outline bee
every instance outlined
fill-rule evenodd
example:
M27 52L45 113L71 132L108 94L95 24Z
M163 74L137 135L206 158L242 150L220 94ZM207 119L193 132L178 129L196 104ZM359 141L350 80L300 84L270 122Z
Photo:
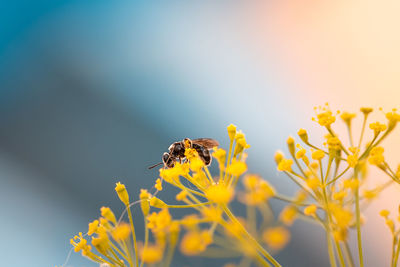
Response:
M185 156L185 149L189 148L193 148L197 151L200 158L204 162L206 166L210 165L212 160L209 149L220 146L219 145L218 141L210 138L204 138L192 139L186 138L181 141L175 142L169 146L169 152L165 152L162 157L162 160L163 161L148 168L151 169L162 164L167 168L172 168L178 160L181 164L181 161L186 159Z

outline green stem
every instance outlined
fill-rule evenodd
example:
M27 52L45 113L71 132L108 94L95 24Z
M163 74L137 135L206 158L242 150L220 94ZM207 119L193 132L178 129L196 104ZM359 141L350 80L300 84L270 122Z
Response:
M224 211L231 221L232 221L238 225L239 225L243 232L245 236L256 248L256 249L276 267L281 267L281 265L264 249L257 241L244 227L238 220L226 205L223 205L222 207ZM266 262L265 266L269 266L270 265ZM264 261L266 260L262 259L264 263Z
M360 208L359 191L359 187L357 187L357 189L355 191L355 197L356 221L357 235L357 239L359 255L359 261L360 267L363 267L364 265L363 259L362 244L361 230L360 213ZM356 171L355 175L356 179L358 179L358 176Z
M139 266L138 254L137 243L136 237L135 230L133 222L132 213L129 206L127 206L128 211L128 215L130 223L132 233L133 241L135 256L135 266Z
M345 241L344 244L344 249L346 260L348 264L350 267L354 267L355 266L354 263L352 255L347 241Z
M400 247L400 238L398 238L397 247L394 259L394 266L397 267L398 257L399 259Z

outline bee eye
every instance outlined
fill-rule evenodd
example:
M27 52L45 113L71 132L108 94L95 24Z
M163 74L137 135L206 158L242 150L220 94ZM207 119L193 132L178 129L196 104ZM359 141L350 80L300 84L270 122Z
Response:
M162 159L163 163L167 163L167 162L169 158L169 154L168 153L164 153L162 157Z

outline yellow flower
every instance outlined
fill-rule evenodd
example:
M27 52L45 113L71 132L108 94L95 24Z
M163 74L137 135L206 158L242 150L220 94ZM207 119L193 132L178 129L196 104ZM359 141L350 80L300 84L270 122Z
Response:
M213 202L220 204L224 204L228 203L232 200L234 193L233 189L228 187L223 184L216 184L208 187L205 191L206 198Z
M306 130L304 129L300 129L297 133L303 142L306 143L308 142L308 135Z
M147 222L148 227L154 231L154 232L163 231L167 230L170 225L171 225L172 219L172 218L168 210L169 209L163 209L158 213L154 212L150 215L147 218L148 224Z
M387 209L382 209L384 210L381 210L379 214L383 217L387 218L388 217L390 213Z
M341 142L340 139L336 136L331 136L329 135L327 139L327 143L328 147L329 150L333 150L336 151L341 149L340 144L341 146Z
M122 184L119 182L117 183L116 184L115 191L117 192L118 196L122 202L126 205L129 205L129 196L124 184Z
M226 171L230 174L237 177L241 175L245 172L247 171L247 166L244 162L236 160L237 159L233 158L232 163L229 165L228 166Z
M217 159L218 163L219 163L220 169L223 169L226 161L226 152L225 150L221 148L217 148L212 154L213 157Z
M312 159L317 160L321 160L325 155L324 151L320 150L315 150L317 151L312 152Z
M96 233L97 230L99 225L99 221L97 220L92 221L94 222L89 223L88 232L86 233L90 236L95 233Z
M181 219L180 223L189 230L192 230L197 229L198 224L200 223L200 219L197 214L190 214L185 216Z
M218 222L221 220L222 216L222 210L217 206L210 206L208 207L204 207L201 211L201 212L205 219L209 221Z
M156 181L155 187L158 191L162 191L162 182L160 178L159 177Z
M101 212L101 216L102 216L113 223L116 224L116 218L114 214L109 207L104 207L104 206L100 208Z
M344 208L339 205L330 203L329 208L332 215L335 219L336 223L337 226L341 228L346 228L350 226L352 222L353 218L353 214L351 211Z
M379 190L373 189L371 190L364 190L363 193L364 198L368 199L366 200L371 200L375 198L379 195Z
M380 122L374 122L376 123L372 123L369 125L370 129L374 130L374 134L377 135L381 132L385 131L387 129L387 125L379 123Z
M116 226L112 232L112 235L113 239L117 241L117 242L126 240L130 235L131 231L129 224L125 223L120 223L120 224Z
M319 179L315 177L311 177L313 178L308 178L306 181L307 186L311 189L314 190L315 190L320 187L321 187L321 183Z
M312 217L316 216L317 206L313 204L308 206L304 209L304 214L307 216L314 216Z
M346 197L347 193L346 191L341 191L337 192L334 192L332 195L332 196L334 200L343 201L344 198Z
M368 160L370 164L377 165L378 165L382 164L385 160L383 155L384 149L383 147L373 147L370 152Z
M274 156L274 159L277 165L279 165L279 164L284 158L284 156L282 152L281 151L277 151Z
M359 183L358 179L354 178L352 178L350 179L344 180L343 185L344 188L349 188L347 189L355 190L359 187Z
M291 155L294 156L295 152L295 142L294 138L290 136L287 140L288 149Z
M364 115L367 115L373 111L373 108L367 107L364 107L360 108L360 110L363 114L364 112Z
M297 152L295 156L297 159L303 158L304 157L306 153L306 149L302 148L298 151Z
M275 250L277 250L281 249L288 243L290 239L290 234L289 232L286 228L279 226L277 227L272 227L265 230L262 235L263 241L271 248Z
M196 255L206 250L207 246L212 243L212 237L209 233L208 231L204 231L200 232L196 231L191 231L186 234L183 238L180 245L180 249L183 254L191 256Z
M355 113L343 112L340 117L341 117L342 120L348 125L350 125L351 121L356 115Z
M278 171L284 171L291 172L292 170L291 165L292 167L293 161L292 159L287 159L283 158L279 163L277 167Z
M151 198L151 194L145 189L141 189L139 197L140 197L141 202L140 202L143 215L146 217L149 213L150 209L150 205L149 200Z
M152 264L157 263L161 261L163 256L163 249L161 246L157 245L149 245L145 247L144 247L141 252L141 261L142 259L143 263Z
M284 224L289 226L293 224L293 223L297 217L298 213L297 208L294 206L286 206L281 212L279 217L280 219Z
M155 197L152 197L150 200L150 205L157 208L167 208L168 205L160 199Z
M357 165L358 161L358 155L356 154L352 154L354 155L349 155L347 158L347 162L351 168L353 168Z
M87 245L87 240L83 238L82 234L80 231L79 236L74 236L74 238L72 239L70 239L70 243L74 246L74 251L77 252L81 251L82 250L90 250L90 246ZM74 241L78 240L79 238L79 242L77 243Z
M176 195L176 200L181 201L185 200L187 197L187 191L182 191Z
M340 228L333 231L333 236L335 240L335 241L340 242L346 241L348 237L348 233L347 229L344 229Z
M227 127L227 129L230 140L233 140L236 134L236 130L237 132L236 128L237 128L235 125L231 124Z
M332 111L328 110L325 111L318 114L317 115L317 121L321 126L325 126L328 127L337 120L335 116L333 116Z

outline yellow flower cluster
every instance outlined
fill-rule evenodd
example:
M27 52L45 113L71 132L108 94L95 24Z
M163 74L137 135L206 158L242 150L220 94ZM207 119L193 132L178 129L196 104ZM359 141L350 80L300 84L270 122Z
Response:
M369 128L373 131L374 138L368 142L363 142L365 128L368 116L373 110L369 108L360 108L363 115L363 125L356 145L353 140L352 120L356 117L356 113L342 112L340 117L347 127L349 140L343 141L334 130L333 124L339 111L334 115L328 104L322 107L315 108L316 117L312 119L327 130L325 146L321 147L312 144L306 130L302 129L298 130L298 136L309 149L305 148L290 136L287 141L287 149L291 157L286 159L282 152L278 151L275 156L278 171L285 173L288 177L298 185L302 194L306 193L305 199L291 199L280 196L277 198L290 203L281 211L280 220L287 225L291 225L296 218L308 217L316 222L326 231L330 262L332 266L336 266L336 260L341 266L345 266L345 254L350 266L355 265L350 260L348 246L348 232L353 228L357 230L359 254L359 264L363 266L361 235L362 216L360 202L368 203L375 199L383 189L387 187L389 183L382 184L370 189L365 188L367 163L377 166L388 174L393 181L400 182L398 175L389 168L383 155L384 149L379 145L386 136L393 130L400 119L400 115L394 110L385 114L387 119L386 123L377 122L369 124ZM387 219L387 225L393 229L391 221ZM306 206L301 214L300 210L302 206ZM350 147L345 147L344 143L349 143ZM340 242L346 244L341 247ZM362 149L364 143L368 144Z
M141 188L139 201L145 225L143 241L137 242L131 209L132 204L125 186L117 182L115 190L127 213L130 222L118 220L109 207L100 208L101 217L89 223L88 233L75 235L70 241L75 251L97 263L120 267L165 266L170 266L176 249L188 256L208 256L224 254L243 255L243 265L250 265L253 261L262 266L281 266L267 250L274 252L285 247L291 238L288 228L298 220L312 221L325 230L330 266L356 266L348 244L350 231L355 230L357 235L358 265L364 266L361 231L364 220L362 210L393 182L400 183L400 164L394 172L385 160L382 142L395 128L400 117L396 110L385 113L386 122L366 123L373 108L360 108L363 119L362 126L357 137L353 136L353 120L357 117L357 113L341 112L332 112L328 104L315 109L315 121L326 130L325 141L322 145L315 145L305 129L300 129L297 133L302 143L291 137L286 140L288 157L281 151L276 152L274 159L278 170L294 182L300 190L292 197L279 194L271 184L256 174L247 174L246 151L249 147L244 134L233 125L228 125L229 149L213 148L212 155L218 164L219 174L213 175L195 149L190 148L190 144L186 142L184 162L176 162L173 168L162 167L154 185L156 192L152 194ZM392 266L397 266L400 249L400 232L387 210L382 210L381 214L393 236ZM377 167L390 177L388 182L367 189L367 168L372 165ZM230 203L236 199L246 207L246 217L237 217L232 211ZM288 203L275 218L268 202L272 198ZM334 124L338 115L348 130L347 140L340 137ZM160 195L171 187L178 190L175 196L176 202L164 201ZM186 209L192 212L176 219L172 209ZM372 140L364 140L368 124L373 136Z

